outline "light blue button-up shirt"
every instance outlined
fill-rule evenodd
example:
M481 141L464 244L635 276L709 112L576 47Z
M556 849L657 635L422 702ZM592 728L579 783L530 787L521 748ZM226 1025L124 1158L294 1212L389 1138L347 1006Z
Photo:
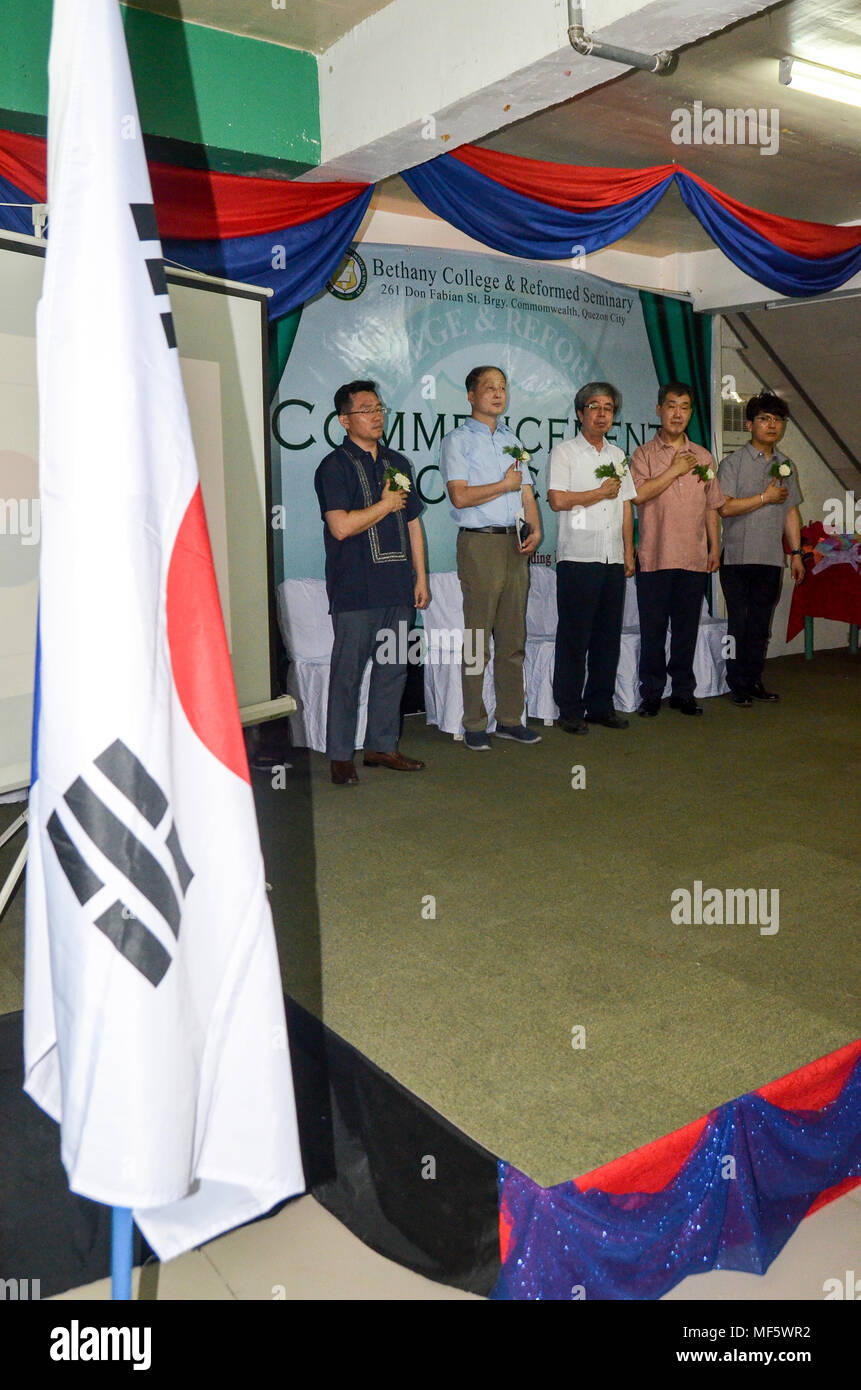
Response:
M465 481L470 487L500 482L515 460L503 451L508 447L522 447L516 435L500 420L493 431L485 424L469 418L466 422L446 435L442 442L439 466L446 485L451 481ZM489 526L513 526L522 504L521 491L515 491L502 494L481 505L459 509L450 506L450 514L459 526L470 528ZM524 483L531 485L531 475L525 465L522 470Z

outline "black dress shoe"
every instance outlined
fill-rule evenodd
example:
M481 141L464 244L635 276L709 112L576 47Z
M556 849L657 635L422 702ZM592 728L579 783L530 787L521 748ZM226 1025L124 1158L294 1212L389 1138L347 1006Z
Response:
M686 715L693 716L703 715L702 707L698 706L693 697L678 697L672 696L669 701L670 707Z
M638 715L642 717L655 717L660 713L661 703L661 699L651 699L642 701L637 711Z
M569 719L560 717L557 725L565 732L571 734L588 734L588 724L584 719L580 718Z
M777 693L766 691L761 682L751 686L749 694L752 698L761 701L773 702L778 701L780 697Z
M384 752L373 750L365 750L363 757L363 766L368 767L384 767L394 770L408 772L423 770L425 766L424 761L407 758L397 750L390 752Z
M331 779L334 785L357 785L359 781L353 760L332 760L331 765Z
M612 729L625 729L629 727L629 721L618 716L615 711L607 715L599 716L587 715L586 720L588 724L597 724Z
M751 707L753 702L751 696L743 692L737 691L731 692L731 701L734 705L747 708Z

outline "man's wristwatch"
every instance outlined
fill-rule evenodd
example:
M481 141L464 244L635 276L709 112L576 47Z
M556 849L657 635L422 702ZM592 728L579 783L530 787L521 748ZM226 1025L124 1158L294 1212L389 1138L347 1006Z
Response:
M801 555L803 550L799 549L794 549L789 552L790 556Z

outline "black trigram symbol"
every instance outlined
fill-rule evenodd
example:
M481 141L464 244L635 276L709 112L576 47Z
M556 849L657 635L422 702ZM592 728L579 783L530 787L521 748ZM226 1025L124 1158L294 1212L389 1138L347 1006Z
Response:
M65 806L96 846L163 918L177 939L181 920L181 904L171 880L160 862L80 776L64 793ZM170 967L172 957L157 936L120 900L114 901L94 922L128 961L156 987ZM96 767L156 829L163 822L169 808L161 788L138 759L119 738L94 760ZM55 809L47 823L48 833L64 872L81 906L86 905L105 884L81 853ZM194 876L181 849L173 818L164 842L172 860L183 899Z
M160 244L153 204L135 203L130 206L140 242L156 242ZM168 296L163 256L147 257L145 263L149 273L154 296ZM160 315L167 343L169 348L176 348L176 338L172 315L169 309Z

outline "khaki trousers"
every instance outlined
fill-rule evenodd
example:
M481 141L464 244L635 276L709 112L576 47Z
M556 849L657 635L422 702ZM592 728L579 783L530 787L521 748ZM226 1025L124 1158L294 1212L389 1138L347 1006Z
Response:
M523 663L526 633L526 607L529 583L528 558L519 552L515 535L460 531L457 542L457 568L462 591L465 628L475 634L473 652L483 653L484 661L462 666L463 724L466 732L479 732L486 728L488 715L482 696L484 666L490 655L490 635L494 641L495 717L498 724L517 725L521 723L524 707Z

